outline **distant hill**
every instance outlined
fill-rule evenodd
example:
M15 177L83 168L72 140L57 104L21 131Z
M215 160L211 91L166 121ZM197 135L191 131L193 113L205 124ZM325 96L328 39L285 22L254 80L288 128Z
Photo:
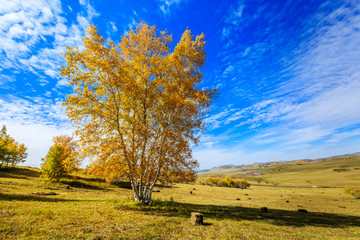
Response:
M350 154L346 154L342 155L316 159L306 159L290 161L283 161L259 163L249 165L227 166L220 167L197 173L200 179L207 176L218 177L244 178L255 184L278 185L306 186L329 187L341 187L360 186L360 152Z

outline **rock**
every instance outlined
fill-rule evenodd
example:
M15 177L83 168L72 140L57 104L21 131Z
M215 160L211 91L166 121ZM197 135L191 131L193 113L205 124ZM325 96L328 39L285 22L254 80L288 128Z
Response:
M261 212L267 213L268 212L268 208L266 207L261 207Z
M202 214L198 212L191 212L191 223L194 225L203 225L203 214Z
M304 209L298 209L298 212L303 213L308 213L308 211Z
M286 200L286 203L289 203L289 200Z
M240 200L240 198L236 198L236 200Z
M193 190L196 190L194 187Z

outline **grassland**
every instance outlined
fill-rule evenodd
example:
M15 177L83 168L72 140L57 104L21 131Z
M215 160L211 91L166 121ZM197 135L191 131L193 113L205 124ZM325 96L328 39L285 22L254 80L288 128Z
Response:
M310 187L314 186L323 187L358 187L360 182L360 156L350 156L348 157L338 157L309 161L275 162L269 164L259 165L236 166L221 168L217 168L210 171L199 173L199 177L213 176L214 177L223 177L228 176L234 178L245 178L253 184L279 185L292 186L305 186Z
M46 186L40 181L37 168L12 168L0 171L0 239L7 239L360 239L360 200L356 200L350 195L344 194L341 188L295 188L260 186L253 186L245 190L221 187L215 187L193 184L179 184L171 186L158 186L153 194L155 201L149 206L143 207L138 205L131 199L132 191L126 187L118 187L87 176L78 175L76 179L66 177L59 185ZM203 212L205 225L195 226L190 224L190 212ZM307 209L310 213L298 213L297 208ZM259 207L268 207L269 213L262 213ZM57 195L44 195L44 193L54 193Z

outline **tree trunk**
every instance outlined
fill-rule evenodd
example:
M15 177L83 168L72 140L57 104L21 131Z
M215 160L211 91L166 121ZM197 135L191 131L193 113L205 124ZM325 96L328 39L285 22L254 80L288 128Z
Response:
M149 187L144 187L140 184L134 183L136 182L131 181L132 188L134 195L135 201L136 201L143 205L148 205L152 200L152 196L153 184Z

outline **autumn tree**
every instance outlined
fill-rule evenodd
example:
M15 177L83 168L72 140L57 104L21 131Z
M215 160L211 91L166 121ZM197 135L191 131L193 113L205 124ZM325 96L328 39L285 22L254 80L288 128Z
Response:
M82 160L82 159L78 153L78 145L76 141L71 137L66 135L61 135L63 136L57 136L53 138L54 144L54 146L59 146L63 148L63 152L62 154L61 161L63 168L66 173L70 173L78 170L81 164Z
M72 95L68 96L64 104L68 116L75 125L82 151L82 155L91 161L90 169L92 173L110 180L126 177L131 183L135 199L143 204L148 204L151 200L152 191L156 181L165 182L183 181L195 175L194 169L199 165L192 157L191 145L199 142L199 132L204 126L202 122L205 112L208 108L214 95L215 90L202 90L198 87L202 78L201 69L205 60L204 43L204 34L199 35L194 40L190 30L186 30L172 52L170 51L172 36L163 31L159 33L154 26L150 26L145 23L140 23L135 30L129 31L127 35L122 37L120 43L116 44L110 40L105 42L94 26L90 26L83 41L85 49L81 51L77 48L68 48L65 54L66 66L62 68L61 75L67 78L74 91Z
M5 164L14 166L25 161L27 157L27 149L24 144L19 143L7 133L7 130L5 125L3 125L1 130L0 133L0 163L1 161L0 168L5 162Z
M73 140L73 138L69 136L64 135L62 136L58 136L53 138L54 144L50 148L48 153L43 161L41 166L42 172L42 178L52 181L59 181L62 176L66 173L70 173L74 171L77 171L81 163L81 159L79 155L77 150L78 146L77 142Z

